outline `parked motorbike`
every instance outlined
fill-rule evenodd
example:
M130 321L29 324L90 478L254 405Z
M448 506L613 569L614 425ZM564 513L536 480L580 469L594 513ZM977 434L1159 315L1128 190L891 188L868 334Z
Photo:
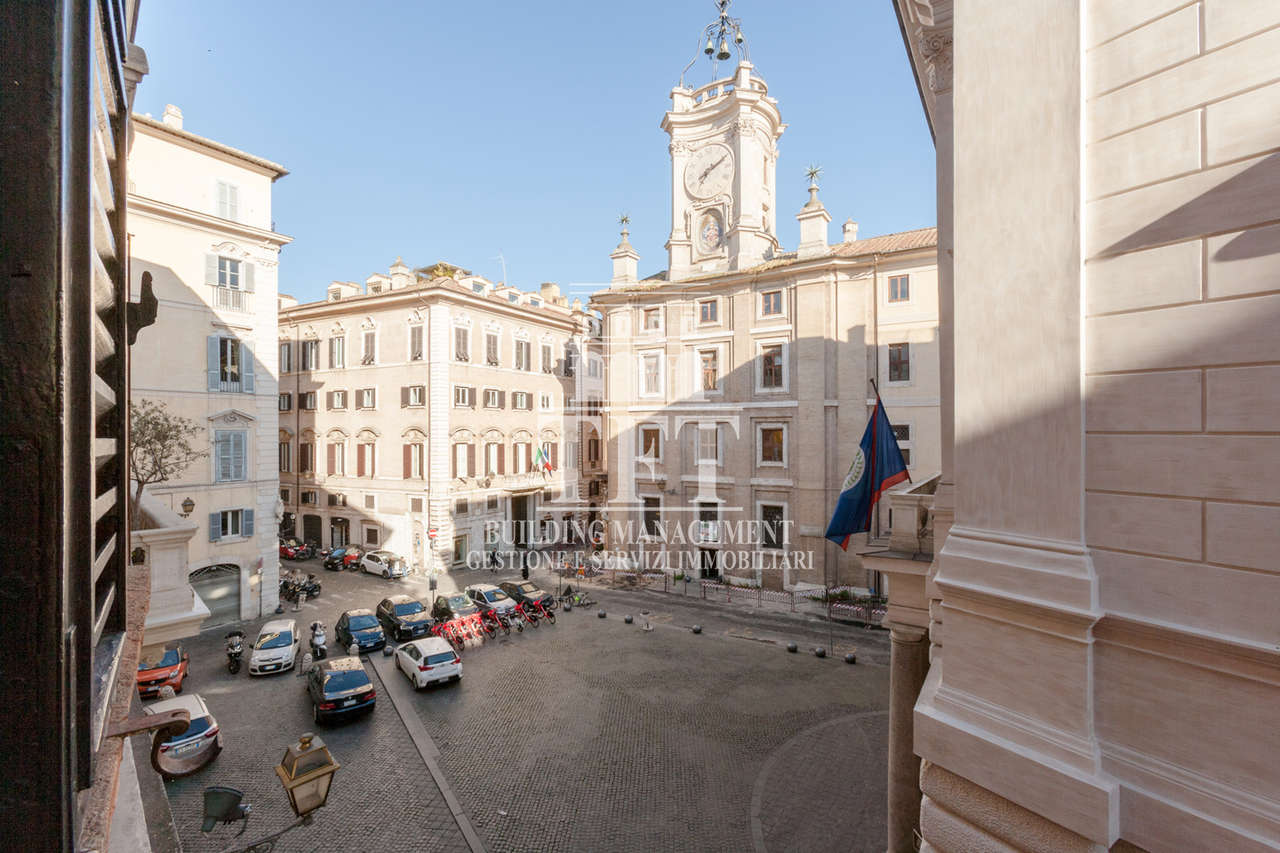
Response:
M313 660L320 660L327 657L327 637L325 625L321 621L316 621L310 624L311 631L310 646Z
M238 673L241 667L241 658L243 650L243 639L244 635L242 631L233 631L225 635L226 643L226 654L228 659L227 663L228 671L233 675Z
M304 580L299 581L300 591L306 594L308 599L313 599L319 596L321 592L321 584L314 573L309 573Z

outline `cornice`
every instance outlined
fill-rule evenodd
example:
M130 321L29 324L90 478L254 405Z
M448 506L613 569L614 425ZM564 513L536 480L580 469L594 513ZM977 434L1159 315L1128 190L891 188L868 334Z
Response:
M510 320L532 325L553 326L561 330L576 331L579 323L573 315L560 316L548 313L533 313L528 305L489 300L478 295L459 292L434 284L412 286L377 294L366 294L337 301L317 301L281 309L278 313L278 324L308 322L326 318L365 315L381 309L421 306L429 302L443 302L458 303L470 309L498 314Z
M158 219L195 226L219 235L230 235L277 247L282 247L292 242L294 238L280 233L217 217L131 193L127 197L128 212L146 215Z

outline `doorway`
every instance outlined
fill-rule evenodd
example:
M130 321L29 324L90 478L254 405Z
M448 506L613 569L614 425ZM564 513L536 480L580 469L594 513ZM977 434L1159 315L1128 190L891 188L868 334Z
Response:
M527 494L512 495L510 499L512 536L516 548L528 548L529 546L533 514L533 503L531 495Z
M719 574L718 569L718 551L715 549L703 548L699 549L700 571L701 578L708 579L718 578Z
M330 527L331 547L336 548L344 546L349 542L349 521L345 518L334 518L330 520Z
M310 514L302 516L303 526L303 537L305 542L311 542L320 543L322 540L322 524L321 517L317 515Z

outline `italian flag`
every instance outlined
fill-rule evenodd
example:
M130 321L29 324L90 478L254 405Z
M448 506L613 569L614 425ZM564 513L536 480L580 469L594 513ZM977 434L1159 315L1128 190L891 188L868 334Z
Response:
M541 467L544 473L548 473L552 471L552 466L550 460L543 451L542 447L538 446L536 452L534 459L534 467Z

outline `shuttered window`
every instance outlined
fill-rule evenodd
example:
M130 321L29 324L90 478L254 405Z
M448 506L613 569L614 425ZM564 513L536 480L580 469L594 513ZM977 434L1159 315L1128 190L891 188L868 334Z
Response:
M207 338L207 387L208 391L255 393L254 357L249 345L234 338L217 335L212 335Z
M238 186L224 181L216 181L216 215L221 218L238 222L239 216L239 209Z
M414 325L410 327L410 360L422 360L424 357L424 327L421 325Z
M408 479L420 479L424 477L424 445L420 442L403 444L403 478Z
M345 367L345 337L335 337L329 339L329 365L331 369L339 369ZM315 342L317 347L319 342Z
M341 475L345 474L345 442L330 442L327 447L327 470L329 475Z
M246 479L246 456L247 432L243 430L216 430L214 438L215 449L214 482L227 482L242 481Z

